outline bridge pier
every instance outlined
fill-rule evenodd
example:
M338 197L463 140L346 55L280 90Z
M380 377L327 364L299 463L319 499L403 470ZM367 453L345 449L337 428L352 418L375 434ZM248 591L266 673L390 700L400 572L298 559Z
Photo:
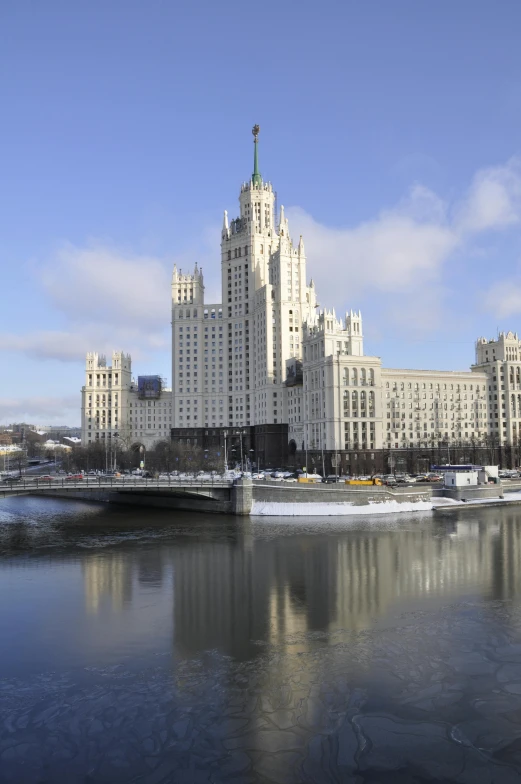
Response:
M253 484L251 479L244 477L235 481L231 489L231 514L239 516L248 516L251 512L253 500Z

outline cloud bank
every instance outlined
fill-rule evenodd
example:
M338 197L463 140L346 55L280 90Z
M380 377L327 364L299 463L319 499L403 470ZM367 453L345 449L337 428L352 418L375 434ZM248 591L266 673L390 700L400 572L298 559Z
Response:
M487 254L486 244L503 234L507 238L521 223L521 160L514 157L505 164L477 171L463 196L448 202L424 186L415 184L403 200L356 226L339 227L324 225L298 205L286 211L294 237L303 234L308 261L308 275L315 279L320 304L341 310L346 307L365 307L364 298L373 303L372 332L385 334L394 326L437 331L449 321L448 301L453 293L449 274L456 264L460 273L471 275L476 257ZM215 225L203 227L191 250L170 258L135 253L95 240L82 247L64 242L47 262L37 266L42 294L60 328L18 334L10 330L0 335L0 350L39 359L83 363L86 351L96 350L110 355L115 348L130 352L135 360L144 360L153 352L170 352L170 286L173 264L191 271L196 261L205 271L206 301L218 301L220 293L219 229ZM501 319L521 314L521 265L514 275L494 276L494 281L485 294L486 281L480 283L481 301L477 304ZM39 419L56 416L56 421L66 419L65 399L35 398L20 401L5 399L0 404L0 419ZM74 399L71 420L77 421L78 400ZM463 309L469 313L473 308L467 300Z
M300 207L288 208L287 213L291 220L291 228L304 236L310 274L314 277L320 302L340 307L358 307L357 301L367 293L392 296L392 307L385 309L385 324L401 323L404 318L414 323L414 314L422 315L418 323L427 329L438 324L443 317L443 301L447 292L443 280L443 273L450 260L456 258L461 265L464 253L473 254L476 243L490 232L501 232L521 223L521 161L514 157L504 165L481 170L475 176L464 197L451 205L423 186L414 186L406 198L393 208L382 210L378 216L355 227L333 228L320 223ZM505 315L519 311L521 296L512 295L509 308L502 307ZM494 308L508 282L498 284L497 297L488 299L490 307Z
M79 411L81 403L81 399L79 394L62 397L47 397L39 396L19 398L0 397L0 423L24 422L40 425L61 425L79 422Z

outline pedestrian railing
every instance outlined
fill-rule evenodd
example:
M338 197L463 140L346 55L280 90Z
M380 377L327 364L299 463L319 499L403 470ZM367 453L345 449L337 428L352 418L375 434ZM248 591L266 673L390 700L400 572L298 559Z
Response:
M170 487L174 488L197 487L224 487L228 488L233 484L233 480L220 478L204 479L193 478L179 479L174 477L164 478L145 478L139 479L127 476L117 477L106 477L84 476L83 479L74 480L58 477L51 479L40 479L36 477L0 482L0 491L5 490L13 491L17 489L21 491L49 489L49 490L65 488L70 489L95 488L149 488L149 489Z

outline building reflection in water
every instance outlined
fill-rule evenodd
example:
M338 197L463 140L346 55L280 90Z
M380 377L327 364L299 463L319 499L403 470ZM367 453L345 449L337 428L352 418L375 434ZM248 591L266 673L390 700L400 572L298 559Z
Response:
M109 600L113 611L121 611L126 603L130 602L132 598L132 562L128 555L123 553L108 553L100 555L87 556L82 562L86 608L89 613L98 613L105 601Z
M427 597L442 599L467 595L500 598L517 596L521 590L521 518L503 511L488 515L483 523L448 518L408 529L372 530L289 536L254 540L254 547L242 548L241 540L191 544L174 550L174 629L176 647L187 656L211 648L243 660L259 651L255 641L264 640L276 644L314 632L363 631L394 605Z
M87 556L82 563L87 612L96 614L106 602L117 612L133 600L133 590L171 591L170 580L164 581L164 569L173 570L173 603L175 646L181 655L196 655L211 648L243 660L258 654L258 640L277 645L295 644L295 636L305 648L304 636L312 632L363 631L392 607L424 597L445 598L468 595L502 599L518 596L521 588L521 516L506 511L481 510L479 524L465 517L412 524L409 529L331 531L311 534L300 533L290 536L252 537L251 530L238 525L234 536L212 536L211 540L189 537L140 550L128 550Z

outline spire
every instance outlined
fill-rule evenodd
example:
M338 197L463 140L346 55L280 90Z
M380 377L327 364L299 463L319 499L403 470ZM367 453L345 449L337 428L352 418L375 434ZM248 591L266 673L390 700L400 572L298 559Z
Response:
M228 215L227 210L224 210L223 223L223 231L227 232L229 227L228 220Z
M299 243L298 248L299 255L305 255L304 243L302 235L300 235Z
M253 125L252 133L254 137L254 169L252 177L252 182L254 186L260 186L262 183L262 178L258 166L258 136L260 129L259 125Z

